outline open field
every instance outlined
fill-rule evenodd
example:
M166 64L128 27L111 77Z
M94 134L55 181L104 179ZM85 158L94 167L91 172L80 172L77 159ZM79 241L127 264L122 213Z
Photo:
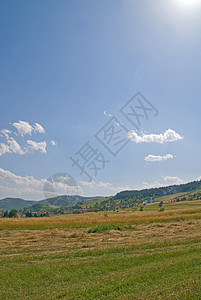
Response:
M144 207L144 211L121 210L118 212L111 212L113 211L104 212L80 214L60 215L50 216L52 217L34 218L0 218L0 230L7 229L11 230L14 229L24 230L27 229L33 230L37 229L64 228L80 228L93 226L94 224L113 223L132 224L132 225L144 223L163 222L177 221L193 219L201 219L201 200L197 200L195 201L189 201L170 203L164 203L163 207L165 208L165 212L159 212L158 203L149 204Z
M156 204L146 206L147 211L139 212L126 211L101 213L91 213L80 215L73 215L57 216L46 218L16 219L0 219L0 299L201 299L201 201L191 201L190 203L186 202L165 204L165 212L159 212ZM89 233L90 228L99 228L101 232ZM119 230L109 230L114 224L118 224ZM104 223L108 230L101 231Z

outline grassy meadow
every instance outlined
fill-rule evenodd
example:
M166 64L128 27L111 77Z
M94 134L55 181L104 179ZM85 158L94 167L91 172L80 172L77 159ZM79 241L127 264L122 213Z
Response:
M143 211L131 211L88 213L80 215L62 215L43 218L10 219L0 218L0 299L201 299L201 200L170 203L168 201L164 203L165 211L160 212L158 204L154 203L145 206Z

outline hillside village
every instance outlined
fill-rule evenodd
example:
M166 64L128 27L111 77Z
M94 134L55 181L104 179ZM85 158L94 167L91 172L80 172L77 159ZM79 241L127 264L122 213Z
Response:
M170 193L169 195L153 198L153 196L149 196L143 197L145 192L141 191L137 191L137 196L135 191L128 197L129 192L125 191L120 193L121 199L118 193L116 196L96 199L92 199L87 201L80 201L70 206L62 206L46 205L41 203L35 204L31 206L18 209L13 208L9 209L0 209L0 218L22 218L43 217L47 217L55 215L82 214L91 212L108 211L114 211L119 212L119 210L129 209L143 211L143 209L147 204L151 204L158 203L161 212L164 210L162 206L165 201L170 203L187 201L200 200L201 198L201 193L200 189L194 190L192 193L192 186L196 186L191 183L182 186L185 191L187 188L191 191L186 192L182 192L174 194ZM150 193L151 190L146 190L146 195ZM176 191L180 190L180 186L178 186ZM158 191L158 189L154 189L154 191ZM13 204L14 206L14 199Z

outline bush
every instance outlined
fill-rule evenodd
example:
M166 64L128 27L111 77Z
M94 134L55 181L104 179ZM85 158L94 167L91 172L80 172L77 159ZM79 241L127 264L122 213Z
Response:
M89 233L100 233L111 230L118 230L120 231L126 229L132 229L132 226L131 225L115 224L102 224L95 226L89 229L88 232Z
M16 217L16 216L18 212L16 209L12 209L9 213L8 216L9 218Z

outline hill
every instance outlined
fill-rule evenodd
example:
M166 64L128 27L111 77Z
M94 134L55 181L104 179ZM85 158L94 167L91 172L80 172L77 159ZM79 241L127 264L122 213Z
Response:
M171 195L180 193L184 193L195 191L199 189L201 189L201 181L194 181L189 183L177 185L168 186L164 187L147 189L139 190L123 191L119 193L118 193L113 197L115 200L120 199L134 198L135 197L139 199L142 199L148 197L158 198L159 197Z
M151 198L155 199L155 201L178 198L188 194L189 195L193 193L200 193L200 195L191 196L191 201L193 198L199 199L201 194L201 181L194 181L189 183L149 189L123 191L118 193L114 196L108 197L102 197L98 196L90 197L85 197L78 195L63 195L37 201L33 201L16 198L7 198L0 200L0 210L10 210L14 208L18 210L26 207L30 207L37 204L37 205L53 207L73 207L77 202L80 207L87 207L90 211L90 208L97 208L97 210L104 210L108 207L113 207L118 206L122 208L132 207L136 204L142 204L142 202Z
M24 208L25 207L30 207L37 204L37 205L41 204L41 205L57 207L67 207L79 202L104 198L99 196L95 197L85 197L77 195L64 195L60 196L57 196L52 198L40 200L38 201L32 200L34 201L29 200L25 200L20 198L5 198L1 200L0 201L0 210L8 210L15 209L19 210Z
M147 189L139 190L135 190L123 191L118 193L114 196L102 199L96 200L98 201L92 200L82 203L82 207L88 206L90 208L101 210L108 210L116 208L114 207L125 208L132 207L138 204L142 204L145 200L149 201L151 197L156 201L162 201L173 200L177 201L192 200L196 200L200 199L201 195L201 181L196 181L188 183L179 185L175 185L163 187Z
M20 198L5 198L1 200L0 201L0 210L9 210L14 209L19 210L25 207L25 206L29 206L33 205L36 201L25 200Z

